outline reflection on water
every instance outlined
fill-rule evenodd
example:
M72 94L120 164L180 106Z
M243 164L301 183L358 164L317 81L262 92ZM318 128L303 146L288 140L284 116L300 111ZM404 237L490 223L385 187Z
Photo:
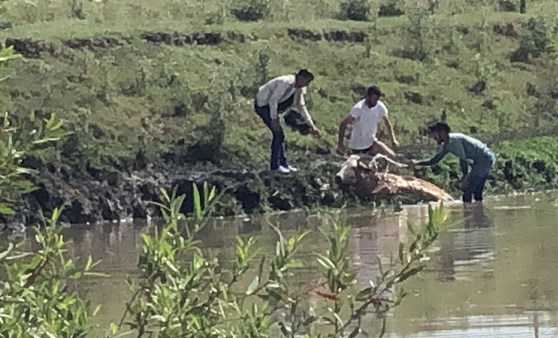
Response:
M440 265L438 269L438 281L454 281L456 277L456 270L460 270L472 265L484 265L483 273L488 276L493 270L489 267L494 257L493 245L494 246L490 219L487 214L484 204L473 204L475 205L462 207L462 215L457 214L453 216L461 216L462 226L452 231L444 232L440 234L440 250L438 254ZM461 278L471 278L472 276L468 274Z
M558 274L558 262L555 258L558 251L556 225L558 210L553 204L552 196L543 196L536 203L534 197L527 196L487 202L483 205L476 205L466 208L455 208L453 219L462 219L462 223L441 234L437 245L438 249L429 265L429 271L408 284L416 295L408 298L400 308L396 309L390 327L394 337L558 337L558 311L556 285Z
M494 200L472 206L454 205L450 217L456 224L442 232L431 253L432 258L425 272L405 285L410 295L392 315L389 324L390 337L558 337L558 283L558 237L556 229L558 209L553 203L553 195L542 195L537 199L527 196ZM103 324L120 317L129 295L125 279L136 271L137 256L141 243L138 235L152 225L139 224L110 224L68 229L65 237L71 241L70 250L74 256L92 255L95 260L102 260L99 270L109 274L110 278L87 280L81 286L81 292L95 304L104 305L96 321ZM427 219L427 210L423 206L406 207L400 214L383 217L365 211L341 216L353 226L350 240L352 258L360 271L359 282L364 284L378 275L377 256L386 257L396 252L400 241L406 241L407 220L415 222ZM256 236L264 254L271 254L275 248L276 234L268 227L264 226L265 219L239 219L224 221L215 220L201 235L204 244L226 265L234 255L233 248L235 236ZM325 241L317 230L329 220L324 218L297 213L275 215L269 221L280 225L287 236L302 228L315 230L315 235L308 237L301 249L301 253L308 265L296 273L296 285L304 289L315 285L320 276L312 254L323 250Z

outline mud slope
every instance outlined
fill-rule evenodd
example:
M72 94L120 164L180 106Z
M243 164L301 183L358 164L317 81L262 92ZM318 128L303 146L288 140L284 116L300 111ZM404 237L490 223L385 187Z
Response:
M44 210L46 216L52 210L65 204L62 220L73 224L80 223L119 220L129 218L143 218L160 215L158 209L149 203L160 201L160 189L176 190L177 195L185 194L187 199L183 206L183 212L192 213L192 186L195 182L203 193L203 182L216 187L220 194L215 213L223 216L254 213L266 210L287 210L304 207L341 205L341 196L333 187L331 180L339 168L335 163L322 162L306 168L302 173L286 175L264 171L246 171L224 170L206 171L152 170L135 171L129 174L105 173L82 174L61 172L51 172L44 168L35 182L39 188L28 195L18 213L18 218L4 219L2 223L17 223L32 224L39 221L37 210Z

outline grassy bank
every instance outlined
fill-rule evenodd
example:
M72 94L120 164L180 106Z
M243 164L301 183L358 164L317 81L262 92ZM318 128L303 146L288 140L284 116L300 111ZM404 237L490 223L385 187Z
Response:
M305 2L273 1L265 8L265 1L159 1L110 1L8 2L4 19L14 26L0 32L1 37L27 57L11 64L12 76L0 84L1 105L22 118L32 111L42 115L54 111L67 120L67 127L74 135L34 155L28 162L37 167L48 162L52 171L95 175L99 172L126 172L153 166L157 168L265 168L268 157L269 134L252 111L252 99L258 86L271 77L309 67L317 76L309 91L308 105L323 137L318 140L291 133L287 135L292 162L301 165L332 153L335 146L338 123L367 85L378 84L387 94L386 101L404 152L418 156L428 153L429 142L420 132L426 122L445 118L455 130L469 133L489 142L501 155L495 177L503 183L499 188L519 188L522 180L505 173L507 162L523 166L529 182L555 183L553 174L542 179L530 167L547 153L524 140L525 136L552 135L558 127L555 101L558 96L558 75L553 48L556 38L556 3L549 1L528 1L526 14L519 13L519 1L457 1L435 6L436 2L386 1L372 6L369 12L358 9L359 1L314 0ZM453 172L451 159L441 167L440 175L420 172L447 186ZM553 148L558 141L550 137L531 141ZM259 22L245 22L250 16L262 16ZM515 156L530 156L527 164ZM556 170L548 163L547 170Z

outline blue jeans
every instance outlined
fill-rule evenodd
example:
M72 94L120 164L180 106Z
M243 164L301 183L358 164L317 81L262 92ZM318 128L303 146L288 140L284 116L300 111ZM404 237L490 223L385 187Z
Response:
M255 100L254 105L254 110L260 117L266 126L269 128L272 133L271 151L270 164L270 169L274 170L278 169L279 165L286 167L288 166L284 148L284 141L285 137L282 127L277 131L273 131L271 127L271 119L269 106L258 106ZM292 105L294 98L294 94L285 101L280 103L277 110L279 114L283 112Z
M484 188L486 181L492 166L495 161L495 157L493 153L490 153L488 157L485 159L475 162L472 167L470 174L469 174L466 187L465 187L462 199L464 203L471 203L474 196L475 201L482 201Z

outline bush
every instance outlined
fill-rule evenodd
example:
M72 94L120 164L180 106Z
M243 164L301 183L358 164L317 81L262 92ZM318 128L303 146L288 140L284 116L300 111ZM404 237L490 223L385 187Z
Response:
M435 24L433 24L429 10L425 8L415 8L406 12L409 20L409 24L407 28L407 37L408 41L403 49L398 51L402 57L419 61L425 61L428 57L432 57L436 52L440 45L439 36L437 36L437 28ZM437 41L434 45L433 41Z
M33 113L19 119L5 112L0 118L0 219L5 220L5 216L14 216L15 212L13 209L20 200L22 195L33 190L34 186L28 178L36 172L22 164L29 155L33 151L45 151L43 145L54 142L67 135L63 128L64 120L58 118L54 113L43 120L39 118ZM9 70L8 61L21 57L13 51L13 47L0 49L0 71ZM4 8L0 6L0 13L4 12ZM0 5L4 1L0 0Z
M370 13L371 8L370 3L366 0L348 0L340 3L340 8L339 19L343 20L364 21L368 21Z
M86 276L100 276L91 271L96 265L89 256L84 264L77 263L71 259L67 259L64 254L66 244L61 233L63 227L58 222L61 210L55 209L52 216L43 229L35 228L35 239L37 247L37 252L32 254L21 252L15 245L11 244L4 250L0 249L0 264L5 274L0 285L0 336L17 338L30 337L85 337L92 332L94 327L91 319L95 312L89 301L82 300L74 286ZM22 259L31 255L31 259Z
M438 226L448 216L443 209L429 210L430 222L421 232L409 227L413 239L409 247L401 243L397 259L392 260L374 281L369 281L372 286L359 289L356 285L357 272L349 256L349 226L335 222L327 229L322 229L327 248L323 253L315 253L324 282L311 292L321 299L307 311L303 310L309 291L298 290L293 283L296 270L305 266L297 252L311 231L301 231L286 238L277 227L270 225L277 234L278 239L275 252L256 261L258 250L255 238L237 237L235 248L236 257L228 269L220 265L216 257L201 250L200 242L195 239L206 223L207 213L215 203L216 192L205 185L202 192L194 185L193 194L195 219L188 221L180 211L185 196L170 195L163 191L164 204L160 205L166 225L154 234L142 234L143 246L139 261L140 274L138 279L130 283L132 295L119 325L113 325L114 335L126 325L138 332L138 337L149 332L158 332L157 337L269 337L270 331L280 329L283 337L317 337L316 329L329 333L328 337L355 337L361 330L362 316L371 312L385 321L389 311L400 303L405 294L398 286L421 271L425 266L421 262L428 248L438 236ZM252 281L242 289L240 281Z
M499 3L498 3L500 11L507 12L513 12L517 11L517 6L515 2L516 1L506 0L499 0Z
M223 25L225 21L226 17L226 7L221 7L219 10L207 13L206 16L205 23L208 25Z
M0 218L4 215L13 216L16 212L11 208L20 200L22 195L33 190L34 186L29 179L31 175L36 173L35 171L25 167L22 161L33 151L40 152L44 145L58 140L67 135L63 128L64 120L58 119L54 113L47 119L43 121L36 118L32 113L29 118L17 120L6 113L0 120Z
M75 0L71 0L69 4L70 6L70 16L71 18L75 18L80 20L84 20L86 19L86 15L83 8L83 2L81 1Z
M293 280L297 268L303 268L304 264L298 251L312 231L301 231L286 238L279 229L270 225L277 234L276 251L255 261L259 252L255 238L237 237L234 246L236 257L230 264L223 265L215 255L203 250L197 236L203 229L218 198L215 188L210 189L205 183L201 190L194 183L192 191L194 218L188 218L181 212L185 197L161 191L161 211L166 225L141 234L143 243L138 263L138 275L128 282L132 294L118 323L111 323L105 337L135 336L174 337L267 337L279 328L285 338L304 335L309 338L318 337L317 331L329 333L328 337L355 337L360 331L364 315L372 313L385 322L389 311L400 304L406 294L400 285L424 269L424 255L438 236L438 226L448 217L443 208L429 209L429 223L419 231L410 226L411 244L400 244L397 259L391 258L388 265L380 265L380 273L370 285L361 289L357 285L357 270L349 257L350 226L334 222L322 231L328 249L314 253L324 282L311 292L319 299L308 311L304 310L309 290L299 290ZM82 264L64 257L66 246L58 220L61 211L57 208L44 228L36 228L37 253L20 252L11 243L7 249L0 248L0 264L7 273L0 284L0 333L1 337L85 337L92 332L92 318L96 312L88 301L82 298L73 286L88 276L103 276L92 271L96 264L89 256ZM240 286L244 280L251 281L247 287Z
M265 19L269 14L269 0L242 0L235 3L231 9L231 14L236 17L240 21L259 21Z
M392 2L381 4L379 9L378 16L382 17L386 17L401 16L405 14L405 11L400 8L396 3L392 1Z
M210 25L223 25L225 21L225 16L224 18L223 12L219 11L215 12L208 13L206 16L205 23L205 24Z
M552 40L551 31L547 26L543 18L539 17L537 18L530 18L527 22L523 24L518 49L512 53L510 60L513 62L527 62L533 58L538 58L545 55L551 54L555 51Z

